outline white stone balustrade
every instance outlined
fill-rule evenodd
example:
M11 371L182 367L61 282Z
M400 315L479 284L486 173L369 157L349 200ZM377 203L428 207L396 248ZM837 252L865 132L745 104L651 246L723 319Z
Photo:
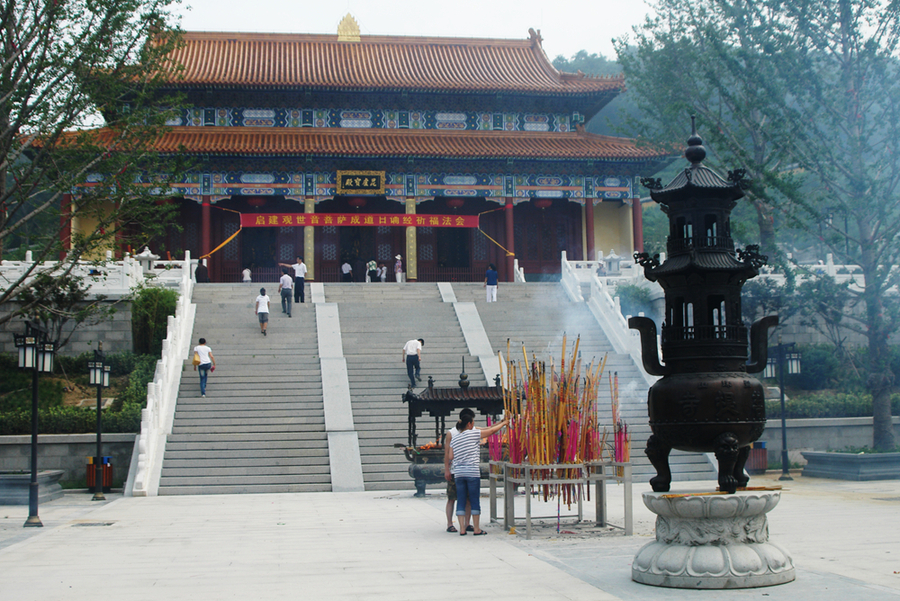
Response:
M147 406L142 412L141 432L137 442L138 452L137 467L131 488L126 494L136 496L157 496L163 458L167 437L171 431L184 362L189 353L196 307L191 301L193 288L192 266L196 263L191 261L188 251L176 272L180 274L179 295L175 316L168 316L167 336L163 343L161 358L157 363L154 379L148 386Z

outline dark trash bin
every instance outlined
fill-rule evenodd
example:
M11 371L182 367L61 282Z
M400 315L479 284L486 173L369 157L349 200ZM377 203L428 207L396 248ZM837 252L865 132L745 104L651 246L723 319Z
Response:
M101 457L102 469L102 477L103 493L111 492L113 477L113 469L110 456ZM96 472L95 457L91 456L87 458L86 474L87 488L94 491L96 484Z
M765 473L768 468L766 442L756 441L751 446L750 455L746 464L746 469L748 473L752 475Z

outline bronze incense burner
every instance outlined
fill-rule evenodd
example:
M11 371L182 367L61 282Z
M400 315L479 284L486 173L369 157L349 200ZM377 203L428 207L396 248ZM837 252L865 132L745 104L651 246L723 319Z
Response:
M652 432L645 452L658 473L649 482L656 493L669 491L672 477L667 458L672 448L690 452L714 452L718 462L719 489L732 493L750 480L744 469L752 444L763 432L766 420L763 385L750 375L762 371L766 363L768 329L778 324L778 316L766 316L746 328L741 315L741 289L744 282L756 276L767 260L754 245L736 252L730 229L730 214L748 183L743 170L730 171L726 180L701 164L707 153L694 127L684 156L692 163L663 188L658 179L641 181L668 216L670 228L667 244L668 256L664 263L646 253L634 253L648 280L658 282L665 292L665 318L661 333L662 365L657 350L656 324L648 317L631 317L628 325L641 333L643 365L648 373L663 377L648 390L648 414Z

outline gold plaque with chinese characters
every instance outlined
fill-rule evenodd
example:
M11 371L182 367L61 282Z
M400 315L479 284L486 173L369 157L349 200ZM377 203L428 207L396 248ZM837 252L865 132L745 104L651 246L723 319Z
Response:
M336 193L340 195L383 195L385 192L385 171L336 171L337 176Z

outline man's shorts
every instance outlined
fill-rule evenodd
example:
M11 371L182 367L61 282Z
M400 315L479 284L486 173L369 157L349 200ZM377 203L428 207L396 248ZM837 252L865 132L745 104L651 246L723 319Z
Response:
M268 312L259 312L258 315L259 323L267 323L269 314Z
M455 479L451 474L451 479L447 483L447 492L448 500L453 501L457 501L457 492Z

